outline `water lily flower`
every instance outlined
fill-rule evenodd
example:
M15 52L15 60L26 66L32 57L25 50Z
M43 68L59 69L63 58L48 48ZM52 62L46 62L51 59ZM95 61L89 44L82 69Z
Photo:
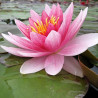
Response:
M86 34L80 36L76 36L86 17L88 8L85 8L82 12L82 9L79 14L75 19L73 22L71 22L73 13L73 9L74 7L72 2L70 5L64 13L63 12L58 3L57 6L53 4L51 9L46 3L45 7L45 11L44 9L41 16L40 16L33 10L30 11L31 16L29 19L29 25L25 25L25 24L18 20L15 20L16 24L21 32L23 33L25 37L21 37L14 35L9 32L7 33L10 35L2 34L2 35L4 38L13 44L19 47L20 48L1 46L1 47L8 52L14 55L22 57L34 57L24 62L20 69L20 73L25 74L34 73L39 71L43 69L45 69L46 73L50 75L54 75L58 74L61 70L62 68L68 72L74 75L81 77L83 77L83 73L81 68L77 60L71 56L75 56L80 54L87 50L90 47L94 45L98 44L98 33L94 33Z

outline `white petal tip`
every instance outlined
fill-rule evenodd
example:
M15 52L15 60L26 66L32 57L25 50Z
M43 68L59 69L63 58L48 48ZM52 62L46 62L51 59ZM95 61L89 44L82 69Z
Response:
M31 9L30 12L31 13L34 11Z
M9 35L12 35L11 32L8 32Z
M74 5L72 1L70 5L71 6L73 7Z
M73 5L73 2L70 3Z
M45 6L49 5L47 4L46 2Z
M85 76L82 74L79 76L82 78Z
M88 7L85 8L88 10Z
M24 69L21 65L20 72L22 74L30 74L30 71L29 73L26 69L25 71Z
M25 72L20 69L20 73L23 74L29 74Z
M84 77L83 72L81 69L80 71L79 71L75 73L73 73L73 75L83 78Z
M51 73L45 72L49 75L54 76L58 74L59 73Z
M88 11L88 7L86 7L85 10Z
M83 72L80 73L74 74L72 74L81 78L83 78L84 77Z
M84 12L86 12L87 14L88 8L87 6L84 10Z
M1 48L4 46L0 45Z
M4 37L5 34L3 33L0 34Z
M4 49L6 48L6 46L0 45L1 48Z

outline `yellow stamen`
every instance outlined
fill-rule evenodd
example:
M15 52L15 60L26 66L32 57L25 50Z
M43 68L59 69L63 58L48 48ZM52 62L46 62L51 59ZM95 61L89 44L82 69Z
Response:
M35 30L36 29L31 26L32 31L36 32L37 34L37 31Z
M46 18L46 26L48 26L48 18Z
M59 18L58 16L57 20L53 15L49 21L47 17L44 25L41 20L41 22L40 23L37 19L37 23L34 22L34 24L36 28L35 30L35 28L31 26L32 31L40 34L45 35L45 34L47 30L47 26L48 28L49 23L53 24L54 26L57 25ZM37 30L36 31L36 29L37 29Z

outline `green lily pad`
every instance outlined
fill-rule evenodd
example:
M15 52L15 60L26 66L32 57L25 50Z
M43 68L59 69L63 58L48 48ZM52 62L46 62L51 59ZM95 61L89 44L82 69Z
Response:
M19 30L16 25L12 25L4 24L0 24L0 33L6 33L6 35L9 31L10 32L14 34L21 34Z
M28 4L24 3L25 4L17 3L2 3L2 7L1 5L2 10L0 12L0 18L1 20L8 19L13 19L17 18L24 19L28 19L30 16L29 11L32 9L36 11L37 13L41 13L41 12L44 8L45 7L41 5L43 5L43 3L39 3L35 4L37 3L31 4L33 3L26 3ZM40 9L39 7L40 5Z
M1 11L0 14L0 18L1 20L6 19L13 19L18 18L25 19L29 18L29 12L27 12L21 11L23 12L15 11L10 11L4 10L6 11Z
M39 72L33 74L23 75L19 73L20 68L24 61L25 61L30 58L26 58L18 57L13 55L7 54L0 54L0 58L2 62L1 63L3 64L0 64L0 88L4 88L2 90L2 95L0 92L0 98L19 98L24 98L24 95L27 98L33 98L31 97L38 98L55 98L53 97L60 98L64 98L68 97L69 98L82 97L86 94L88 87L88 85L85 79L80 78L72 75L68 73L63 70L62 71L62 72L55 76L51 76L47 75L45 71L43 70ZM4 59L1 59L2 58ZM18 66L15 66L16 65ZM13 67L10 67L11 66ZM29 93L26 93L27 92Z
M44 71L41 71L37 73L27 75L23 75L19 73L19 71L20 65L19 65L12 67L6 68L4 65L0 64L0 89L2 89L2 93L0 93L0 98L32 98L55 98L53 97L60 98L73 98L78 97L76 98L82 97L84 96L87 90L88 86L87 82L85 80L69 74L67 72L63 71L59 74L56 76L51 76L47 75Z
M24 57L26 58L23 57L19 57L12 55L8 53L6 54L0 54L0 62L6 66L7 67L9 67L17 65L22 65L24 61L29 60L27 59L31 59L29 58Z

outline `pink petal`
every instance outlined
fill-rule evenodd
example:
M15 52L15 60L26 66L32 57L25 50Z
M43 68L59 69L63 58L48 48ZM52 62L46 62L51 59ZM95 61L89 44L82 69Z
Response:
M57 6L55 16L57 20L59 18L58 22L56 26L56 30L58 30L63 20L63 12L59 4L57 4Z
M22 51L29 52L29 50L21 49L22 48L17 48L11 47L1 46L1 48L2 48L9 53L10 53L17 56L23 57L25 57L17 52L24 52ZM33 52L33 51L32 50L32 52Z
M55 17L57 20L59 18L58 22L56 26L56 31L57 31L61 24L63 20L63 13L62 9L61 9L59 4L57 4L57 6L53 4L51 11L49 17L50 15L50 19L52 16Z
M30 33L31 41L38 46L42 46L44 44L46 37L46 36L33 32Z
M74 37L75 37L75 36L78 32L86 16L88 8L86 8L83 12L81 11L77 18L76 18L70 26L66 36L64 40L61 45L61 48L63 46L70 40Z
M11 36L4 34L2 34L3 37L10 42L15 45L22 48L32 50L40 51L44 51L44 49L43 49L39 46L38 46L32 42L33 43L29 42L31 41L24 38L21 37L21 38L17 36L13 35L14 37L14 38ZM11 35L11 34L10 33L10 35ZM23 39L23 40L22 41L22 39Z
M34 22L30 17L29 20L30 26L34 27L36 30L35 24L34 26Z
M63 19L65 19L64 15L65 16L70 13L70 14L74 14L73 13L74 6L72 1L71 3L64 13L63 16ZM70 12L71 10L71 13ZM72 17L72 16L71 15L71 17Z
M41 17L33 10L30 10L31 17L33 21L37 22L38 19L39 23L41 21Z
M61 35L62 37L62 39L64 39L70 25L72 19L73 11L73 6L74 8L73 3L71 3L69 7L67 9L63 15L63 21L58 31Z
M2 48L6 51L14 55L24 57L39 57L51 54L50 52L39 52L32 50L32 51L24 49L11 47L1 46L1 48Z
M81 11L77 18L74 20L70 26L67 34L68 34L67 37L71 39L72 38L76 35L77 35L77 34L80 29L80 28L82 25L85 19L87 14L88 8L86 8L83 12Z
M22 22L18 20L15 19L15 22L20 31L27 37L29 38L29 34L30 32L28 26L27 26Z
M53 24L49 23L48 27L47 28L46 35L45 33L46 37L52 30L55 30L55 28Z
M59 55L55 54L51 55L46 58L45 65L45 71L50 75L54 75L58 74L61 70L63 66L64 62L64 56Z
M63 16L63 12L58 2L57 6L56 11L57 9L56 14L57 19L59 17L60 18L59 21L60 19L62 23L63 18L62 20Z
M64 57L64 64L63 69L68 72L76 76L83 77L83 73L80 65L77 60L73 57Z
M21 52L19 52L19 54L25 57L39 57L49 55L53 53L51 52L36 52L28 51L30 52L23 51Z
M46 4L45 7L45 11L49 17L49 15L51 10L49 6Z
M23 45L17 42L12 38L8 35L2 33L2 36L7 40L13 44L19 47L24 48L28 48Z
M53 4L50 12L49 17L51 17L55 15L56 11L56 5Z
M68 31L69 32L68 35L72 34L73 29L75 32L75 30L78 26L80 23L82 19L83 11L81 10L79 14L76 18L71 24Z
M66 44L65 46L58 54L66 56L73 56L78 55L85 51L90 47L95 45L98 44L98 33L92 33L90 34L85 34L81 36L75 38Z
M12 35L9 31L8 33L12 39L16 41L18 43L23 46L23 48L32 50L33 48L33 46L31 42L30 41L18 36L14 35Z
M88 47L88 48L93 46L97 44L98 44L98 33L88 33L90 34L85 34L77 37L72 40L67 44L69 45L78 44L82 44Z
M61 41L61 37L59 33L53 30L52 30L47 37L45 41L45 47L51 51L52 50L53 52L53 50L58 48L60 45Z
M82 45L76 44L74 45L68 46L64 48L59 52L57 54L63 55L66 56L75 56L80 54L87 50L87 47L86 46L81 44ZM82 48L81 49L81 47L82 47Z
M48 21L49 21L49 17L45 11L43 11L42 13L41 22L42 20L43 24L46 24L46 18L47 20Z
M75 27L77 27L81 21L82 17L82 9L80 13L78 16L73 22L70 26L68 32L67 31L66 36L61 45L62 48L71 38L71 35L73 34L76 29ZM74 24L75 23L77 24ZM71 31L71 32L70 33L70 31ZM72 32L73 32L73 33L72 33Z
M33 58L24 62L20 69L20 73L25 74L34 73L39 71L45 68L44 67L46 57L39 57L37 58Z

